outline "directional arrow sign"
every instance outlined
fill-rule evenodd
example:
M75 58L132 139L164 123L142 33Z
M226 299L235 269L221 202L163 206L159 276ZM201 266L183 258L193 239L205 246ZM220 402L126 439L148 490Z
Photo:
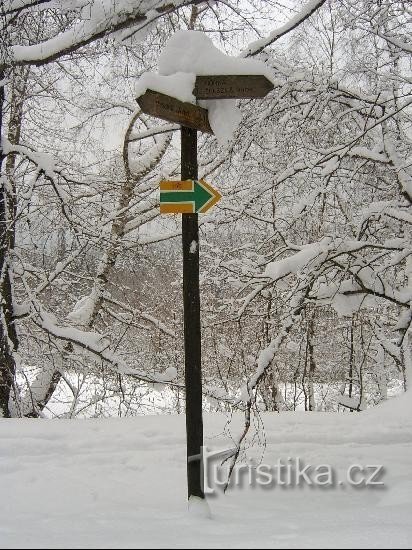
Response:
M180 101L172 97L149 89L141 96L137 98L137 102L144 113L161 119L177 123L181 125L195 129L205 133L213 134L208 117L208 110L199 106L193 104Z
M239 99L244 98L264 98L274 87L273 83L268 80L264 75L207 75L205 76L197 76L194 90L194 94L197 99L220 99L235 98Z
M200 180L170 181L165 180L160 182L160 212L168 214L182 213L204 213L220 200L221 196L219 192L202 179Z

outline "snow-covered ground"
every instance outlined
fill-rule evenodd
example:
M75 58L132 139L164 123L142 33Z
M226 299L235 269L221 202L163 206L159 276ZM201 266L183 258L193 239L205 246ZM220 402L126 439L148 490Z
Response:
M328 464L335 468L340 478L351 464L385 466L384 486L356 488L338 484L334 487L252 487L234 488L225 494L210 498L211 519L203 518L187 512L186 497L184 416L148 416L131 419L55 420L0 420L0 546L34 548L136 548L145 547L300 548L409 548L412 542L412 402L410 393L360 414L316 413L263 414L266 439L265 464L275 464L278 459L299 458L306 464ZM214 449L230 447L230 439L222 433L226 418L219 415L207 415L205 419L206 445ZM241 425L240 415L234 422L236 431Z

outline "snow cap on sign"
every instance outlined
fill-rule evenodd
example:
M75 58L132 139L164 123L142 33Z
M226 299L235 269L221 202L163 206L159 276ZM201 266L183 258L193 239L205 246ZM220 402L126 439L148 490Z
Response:
M202 32L198 31L178 31L169 39L159 58L158 63L159 73L162 75L170 75L179 72L194 73L198 75L265 75L269 80L273 81L273 75L269 68L262 62L254 59L244 59L227 55L216 47L208 36Z
M141 96L149 89L168 95L184 102L196 103L193 91L195 86L196 76L217 75L264 75L272 82L274 82L272 71L261 61L230 56L219 50L207 35L199 31L177 31L168 41L158 60L158 74L150 73L144 73L137 83L136 91L137 96ZM214 134L221 145L226 146L233 138L234 133L238 127L241 119L241 114L235 99L212 99L197 102L200 106L208 110L209 122Z
M193 94L193 90L195 86L196 75L192 73L179 72L169 75L164 75L146 72L139 78L135 90L135 92L138 97L144 94L149 89L154 90L158 92L175 98L183 102L196 103L196 99Z

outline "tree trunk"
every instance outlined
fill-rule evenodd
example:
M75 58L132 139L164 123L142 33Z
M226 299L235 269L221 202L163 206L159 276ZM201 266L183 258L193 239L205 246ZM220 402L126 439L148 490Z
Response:
M355 320L353 315L351 319L350 334L350 345L349 368L349 374L348 372L349 383L348 394L350 398L352 398L353 392L353 385L354 363L354 336ZM350 412L353 412L353 409L350 409Z
M15 369L15 361L12 353L18 349L18 340L15 326L13 320L13 303L12 282L9 267L9 256L14 244L14 215L15 197L8 187L6 174L4 174L5 160L3 145L1 145L0 154L0 172L1 176L0 197L0 293L2 298L0 308L0 415L7 418L11 416L9 406L10 396L14 385ZM0 130L4 136L4 104L5 100L4 85L0 89ZM5 76L4 70L0 69L0 81L4 80Z
M314 389L314 381L313 383L316 367L314 356L314 320L315 312L310 317L308 323L308 332L307 336L308 344L308 359L309 363L308 378L308 389L309 411L314 411L316 407Z

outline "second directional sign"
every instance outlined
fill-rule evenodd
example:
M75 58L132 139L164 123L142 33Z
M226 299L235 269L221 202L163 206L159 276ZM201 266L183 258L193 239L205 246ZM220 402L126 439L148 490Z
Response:
M221 196L219 192L202 179L200 180L170 181L165 180L160 182L160 212L166 214L203 213L204 213L220 200Z

